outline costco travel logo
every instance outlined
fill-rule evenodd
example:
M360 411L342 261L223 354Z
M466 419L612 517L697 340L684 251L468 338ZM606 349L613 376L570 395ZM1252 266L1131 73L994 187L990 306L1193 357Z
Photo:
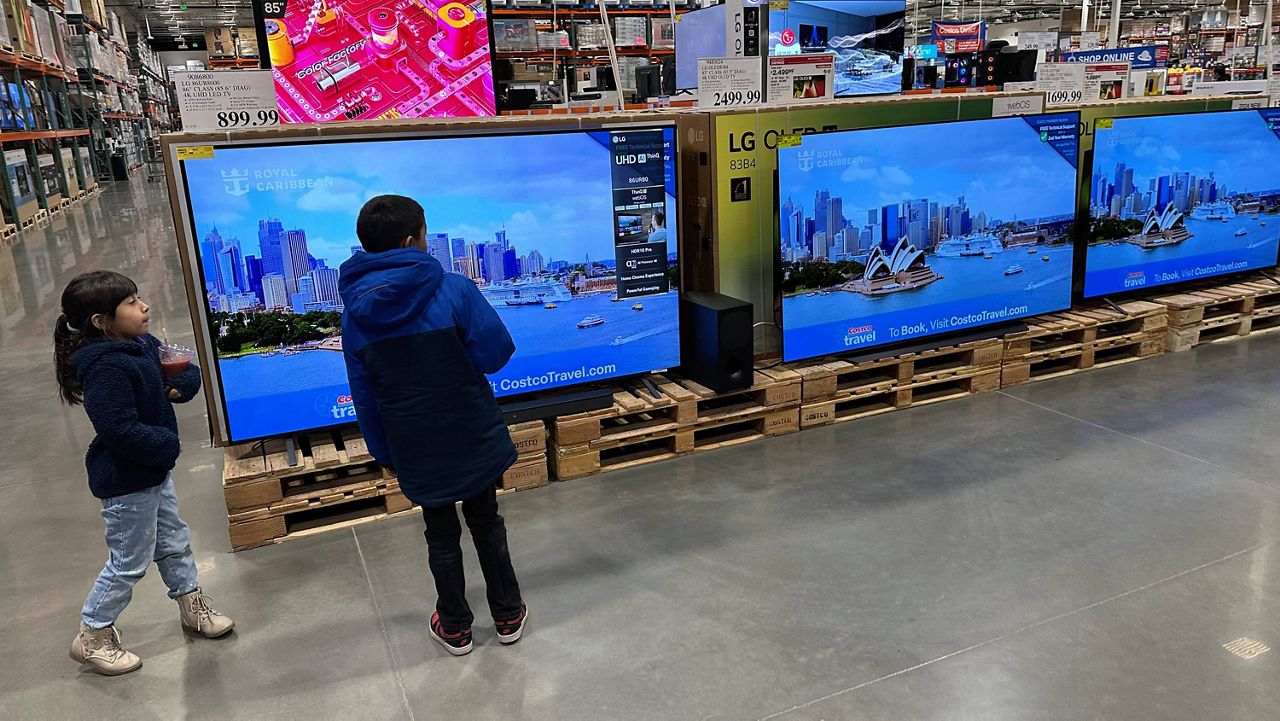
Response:
M1128 288L1132 288L1145 286L1147 282L1145 272L1143 271L1134 271L1128 273L1124 280L1124 287Z
M314 404L314 408L318 416L336 421L354 421L356 417L353 400L350 394L332 395L328 393L317 395Z
M847 328L843 341L845 347L851 347L869 344L876 342L876 333L874 327L870 325L865 325L861 326Z

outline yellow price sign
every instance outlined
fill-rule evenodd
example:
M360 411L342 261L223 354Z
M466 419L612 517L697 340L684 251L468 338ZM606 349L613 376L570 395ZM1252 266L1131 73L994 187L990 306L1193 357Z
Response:
M178 160L212 159L214 156L214 148L210 145L201 145L199 146L183 146L176 148L176 156Z
M1095 129L1112 129L1114 120L1113 118L1101 118L1096 120Z
M799 147L802 143L802 135L798 134L786 134L784 135L780 135L777 141L777 147L782 148Z

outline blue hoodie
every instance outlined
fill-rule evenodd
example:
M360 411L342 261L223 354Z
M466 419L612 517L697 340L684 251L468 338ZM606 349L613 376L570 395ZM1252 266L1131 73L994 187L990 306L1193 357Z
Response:
M158 352L161 342L149 334L134 340L92 339L70 356L84 392L84 407L97 435L91 442L86 457L90 489L96 497L104 499L136 492L160 485L175 466L180 450L176 417L166 389L173 388L179 391L179 402L189 401L198 393L201 381L200 370L193 362L179 377L167 378L163 375Z
M357 419L371 454L379 463L395 468L402 491L409 499L425 507L439 507L474 496L497 482L518 456L486 376L503 368L515 351L513 340L495 311L471 280L445 271L431 254L413 247L376 253L358 252L340 267L339 291L345 308L342 321L344 355Z

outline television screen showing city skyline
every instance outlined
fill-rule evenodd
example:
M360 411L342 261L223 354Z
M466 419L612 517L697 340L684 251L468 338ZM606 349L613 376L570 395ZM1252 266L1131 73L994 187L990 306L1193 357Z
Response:
M1100 119L1096 124L1091 180L1083 296L1093 297L1275 266L1280 248L1280 181L1272 170L1280 165L1280 108L1171 115Z
M193 285L203 291L206 335L216 358L212 376L223 403L227 440L240 441L354 422L341 350L339 268L360 247L354 231L357 214L367 199L386 192L411 196L424 206L427 249L447 270L473 279L512 333L517 350L510 364L489 379L499 398L666 369L679 364L674 137L671 127L645 126L603 131L217 147L212 158L182 161L195 250Z
M778 195L784 361L864 349L1013 320L1069 307L1072 282L1078 112L836 132L803 136L801 145L778 150Z

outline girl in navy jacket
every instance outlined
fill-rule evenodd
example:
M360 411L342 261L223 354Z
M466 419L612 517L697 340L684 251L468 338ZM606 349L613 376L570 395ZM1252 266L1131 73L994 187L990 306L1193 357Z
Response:
M167 378L160 363L160 341L148 333L149 307L138 296L135 282L113 271L94 271L74 277L62 294L62 312L54 331L56 373L62 399L70 405L83 404L96 432L85 457L90 489L100 501L109 557L83 606L80 631L71 645L72 659L108 676L127 673L141 667L141 659L123 648L114 622L130 601L133 588L154 560L179 609L181 626L190 634L212 638L227 635L235 625L229 618L212 609L198 585L188 526L179 516L171 473L181 450L172 402L189 402L200 390L200 369L193 364L180 374Z

